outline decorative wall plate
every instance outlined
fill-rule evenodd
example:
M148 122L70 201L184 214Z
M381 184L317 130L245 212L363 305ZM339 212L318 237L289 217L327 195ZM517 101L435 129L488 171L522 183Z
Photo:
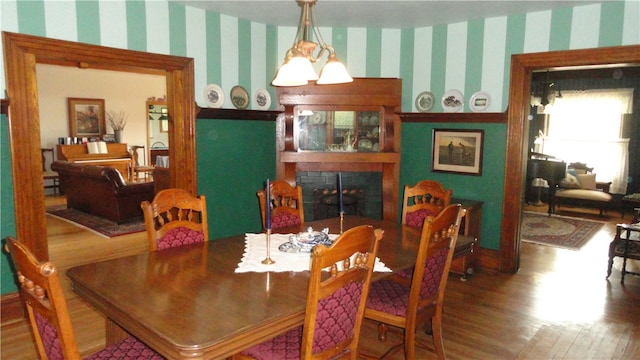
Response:
M415 104L416 107L419 112L427 112L431 110L434 105L435 101L435 99L434 94L428 91L426 91L421 93L416 97Z
M221 107L224 101L224 94L220 86L214 84L210 84L205 87L204 92L204 97L205 101L209 107L216 108Z
M463 108L464 100L463 95L461 91L454 89L445 92L442 98L442 105L445 112L458 112Z
M475 93L471 96L469 106L473 112L480 112L484 111L489 107L490 101L490 96L486 92L480 91Z
M236 85L231 89L230 94L230 99L232 103L236 108L241 110L246 109L249 105L250 101L249 100L249 95L247 91L242 86Z
M256 110L267 110L269 109L271 104L271 100L269 92L265 89L259 89L255 92L254 97L254 101Z

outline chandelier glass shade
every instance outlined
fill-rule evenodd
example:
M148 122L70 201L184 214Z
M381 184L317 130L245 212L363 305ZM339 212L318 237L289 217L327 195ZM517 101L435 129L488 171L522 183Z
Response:
M318 27L314 9L317 0L296 0L301 9L301 14L297 32L293 45L286 53L284 63L280 66L272 83L273 86L297 86L306 85L310 81L315 81L319 84L335 84L352 82L353 78L348 73L345 66L337 59L334 48L324 41ZM312 64L322 58L325 53L329 53L327 62L320 71L320 77L314 70ZM312 33L318 43L311 40Z

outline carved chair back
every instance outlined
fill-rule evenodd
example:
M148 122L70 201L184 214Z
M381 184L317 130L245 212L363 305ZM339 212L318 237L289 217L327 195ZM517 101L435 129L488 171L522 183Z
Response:
M281 180L274 180L270 182L270 198L267 202L265 189L257 192L261 214L262 223L263 229L266 228L266 207L268 203L271 208L271 221L272 229L276 229L293 225L304 223L304 211L302 189L300 186L291 186L288 182Z
M379 243L383 236L383 230L363 225L345 231L329 248L323 245L314 247L311 262L310 274L305 311L304 325L244 351L233 358L237 359L327 359L346 358L356 360L359 336Z
M412 278L408 278L394 275L373 283L370 292L365 317L379 322L379 339L386 339L387 324L404 329L404 342L391 348L389 352L404 344L405 356L408 360L415 358L415 332L419 321L431 319L434 345L439 359L444 359L444 352L441 327L442 308L448 275L459 231L460 223L465 211L459 203L447 207L435 217L427 217L423 226L420 243Z
M80 359L74 333L56 267L52 262L39 262L25 245L11 237L7 237L7 248L15 265L20 289L20 294L26 308L35 339L38 352L41 359Z
M208 241L208 226L206 204L206 199L204 195L194 196L184 189L170 188L158 192L152 202L144 201L141 204L144 216L146 230L150 251L160 250L183 245Z
M424 219L428 216L436 216L446 207L450 205L452 194L451 189L445 189L441 183L431 180L421 180L413 186L405 185L404 190L404 196L402 208L402 223L416 227L423 227Z

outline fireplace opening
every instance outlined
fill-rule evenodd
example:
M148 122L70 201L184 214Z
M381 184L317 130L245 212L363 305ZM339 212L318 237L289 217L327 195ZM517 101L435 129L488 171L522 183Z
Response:
M313 216L314 220L330 218L339 216L339 204L337 190L335 189L313 189ZM353 215L364 216L366 207L364 190L360 189L353 189L351 190L343 190L343 208L346 215Z
M342 172L344 210L346 215L356 215L376 219L382 219L382 172ZM317 220L339 216L339 209L337 193L337 172L317 171L297 171L296 176L297 184L302 187L304 203L305 221Z

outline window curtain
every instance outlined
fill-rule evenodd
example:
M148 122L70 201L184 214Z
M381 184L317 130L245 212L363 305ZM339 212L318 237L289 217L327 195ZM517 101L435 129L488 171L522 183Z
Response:
M621 139L623 114L632 113L633 89L600 89L583 91L566 91L562 93L562 98L557 98L553 104L544 109L549 115L548 133L543 139L543 153L554 155L568 163L575 162L582 162L593 168L597 181L612 181L611 192L616 193L626 194L628 173L629 139Z

